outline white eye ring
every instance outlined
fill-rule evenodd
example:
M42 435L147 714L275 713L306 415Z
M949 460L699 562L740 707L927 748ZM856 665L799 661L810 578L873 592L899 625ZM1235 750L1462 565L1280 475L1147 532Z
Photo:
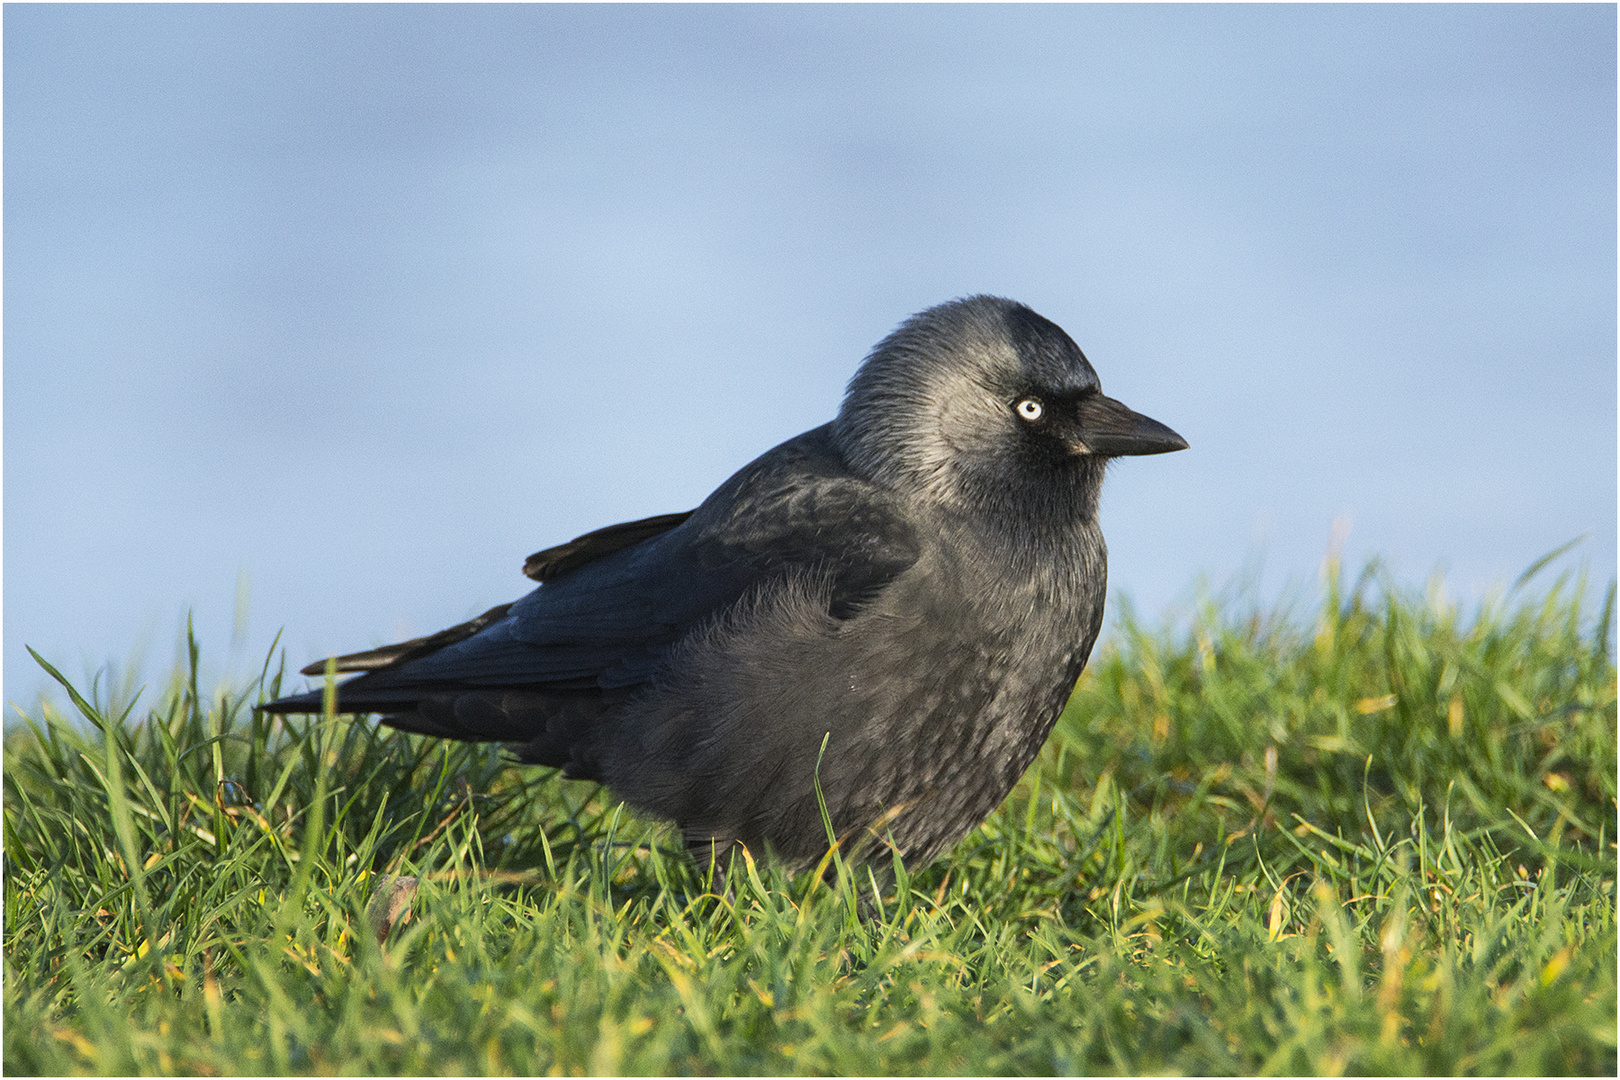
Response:
M1016 403L1015 410L1020 417L1026 421L1033 422L1040 419L1044 411L1042 403L1036 398L1026 398Z

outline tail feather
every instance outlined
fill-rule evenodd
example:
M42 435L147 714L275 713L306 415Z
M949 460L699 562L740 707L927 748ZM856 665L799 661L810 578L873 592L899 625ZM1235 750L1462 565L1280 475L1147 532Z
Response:
M497 741L511 743L520 761L561 768L572 778L600 779L594 747L599 721L609 707L600 692L547 692L528 690L450 692L425 696L412 711L383 715L382 723L404 731L466 741Z
M339 684L335 709L339 715L352 714L379 713L413 705L423 696L421 691L402 688L391 694L376 691L358 695L344 693L344 684ZM288 696L257 706L257 711L277 715L322 713L324 706L324 690L314 690L305 693Z
M379 713L382 724L410 733L462 741L512 743L514 751L523 762L563 768L571 778L598 779L595 744L598 722L609 707L600 690L527 689L507 690L452 689L424 692L421 688L363 689L364 693L345 695L342 684L338 688L336 711L340 714ZM260 711L272 714L320 713L323 706L323 692L318 690L282 698L259 707Z

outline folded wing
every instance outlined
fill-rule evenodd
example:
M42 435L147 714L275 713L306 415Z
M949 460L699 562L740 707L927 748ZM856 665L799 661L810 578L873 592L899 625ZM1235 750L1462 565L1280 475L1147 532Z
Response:
M749 597L779 587L792 574L816 575L828 591L830 614L842 620L853 616L918 557L917 533L887 496L848 474L822 427L784 444L736 474L693 513L664 515L599 530L530 557L525 570L545 583L518 601L431 636L338 659L338 670L364 672L338 687L340 712L385 712L384 721L402 729L452 738L525 742L522 755L529 760L570 766L581 776L594 771L578 750L591 724L613 701L659 677L675 644ZM321 694L314 692L269 703L270 712L319 711ZM305 668L305 674L322 674L325 663Z

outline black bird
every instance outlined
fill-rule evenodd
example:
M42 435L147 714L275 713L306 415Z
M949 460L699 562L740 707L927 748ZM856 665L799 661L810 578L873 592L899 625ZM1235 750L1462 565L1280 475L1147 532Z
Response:
M838 835L890 837L907 862L923 862L951 846L998 805L1040 749L1085 665L1103 619L1107 555L1096 513L1108 459L1185 449L1181 436L1102 394L1095 371L1065 331L1020 303L975 295L912 316L873 350L852 378L836 419L779 445L736 473L694 510L607 527L529 557L523 573L543 584L524 597L434 635L337 659L336 671L365 673L338 686L338 711L381 714L385 725L449 739L510 742L521 761L562 768L565 776L598 781L638 810L677 822L690 849L704 861L740 842L802 868L827 849L816 782ZM320 712L318 690L263 705L269 713Z

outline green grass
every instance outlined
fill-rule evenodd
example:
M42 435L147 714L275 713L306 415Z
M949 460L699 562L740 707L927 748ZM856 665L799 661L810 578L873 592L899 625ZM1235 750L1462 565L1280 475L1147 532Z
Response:
M1005 805L943 860L905 874L863 915L855 870L788 879L766 862L735 867L730 896L710 893L667 828L635 819L593 787L502 764L498 751L408 738L347 719L271 725L250 713L279 677L212 698L198 694L195 658L151 704L119 715L83 699L71 719L42 706L4 740L4 1070L13 1073L1368 1073L1616 1073L1615 907L1616 679L1609 643L1614 587L1600 613L1580 611L1578 582L1492 602L1466 615L1366 575L1342 595L1335 573L1312 620L1207 604L1188 632L1156 631L1124 618L1085 676L1046 751ZM413 913L379 947L364 912L382 873L420 876Z

